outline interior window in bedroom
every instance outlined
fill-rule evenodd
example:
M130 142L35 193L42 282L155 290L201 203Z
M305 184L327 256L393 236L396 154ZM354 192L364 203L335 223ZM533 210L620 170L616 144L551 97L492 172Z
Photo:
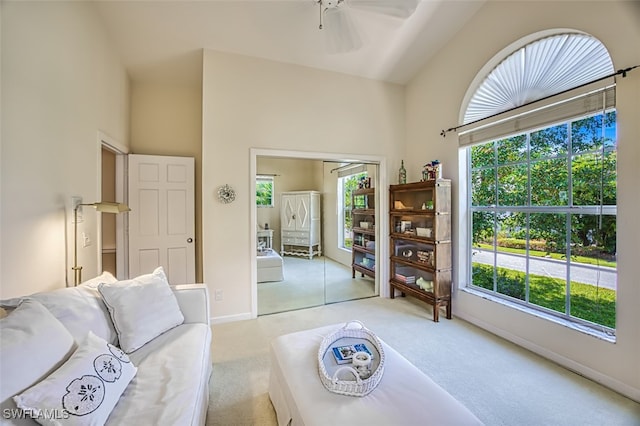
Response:
M256 203L258 207L274 207L274 177L266 175L256 175Z
M338 224L338 243L340 248L351 250L352 244L352 191L358 188L358 183L360 179L367 176L367 172L358 172L360 173L351 174L344 176L338 178L339 219Z

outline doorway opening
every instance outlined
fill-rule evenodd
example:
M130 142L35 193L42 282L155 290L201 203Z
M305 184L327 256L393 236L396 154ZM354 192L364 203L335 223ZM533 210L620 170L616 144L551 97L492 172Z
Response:
M128 267L128 241L126 237L127 221L128 215L98 215L98 229L100 229L97 240L98 244L98 270L112 273L117 279L122 280L129 278ZM100 182L98 190L100 201L127 203L126 165L128 149L102 132L98 130L98 167L100 178Z

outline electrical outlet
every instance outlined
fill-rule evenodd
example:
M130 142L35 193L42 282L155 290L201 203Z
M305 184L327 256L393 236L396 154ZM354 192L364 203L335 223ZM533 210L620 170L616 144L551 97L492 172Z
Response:
M215 301L222 301L223 299L223 290L219 289L216 289L214 293L214 297Z

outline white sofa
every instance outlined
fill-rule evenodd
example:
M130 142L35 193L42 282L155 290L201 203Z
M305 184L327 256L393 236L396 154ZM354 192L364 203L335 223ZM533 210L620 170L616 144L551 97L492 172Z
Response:
M167 330L127 355L137 370L110 412L106 421L106 425L205 425L209 395L209 379L212 371L211 352L211 329L209 323L209 300L206 286L201 284L170 286L184 319L182 323ZM104 279L104 275L77 287L46 292L4 302L4 306L18 306L0 321L0 337L2 341L0 356L0 424L37 424L17 408L13 396L34 388L62 366L76 353L81 339L90 332L117 346L121 330L114 323L96 283ZM67 424L65 418L71 417L71 424L79 424L80 418L58 410L47 414L42 411L41 415L51 415L62 419L60 424ZM54 320L44 313L21 319L30 306L43 306L53 315ZM53 337L60 332L59 321L72 337L72 347L67 347L67 336ZM155 299L147 297L148 306L154 306ZM31 327L26 333L14 328ZM56 353L65 353L60 359L56 359ZM157 312L161 317L165 312Z

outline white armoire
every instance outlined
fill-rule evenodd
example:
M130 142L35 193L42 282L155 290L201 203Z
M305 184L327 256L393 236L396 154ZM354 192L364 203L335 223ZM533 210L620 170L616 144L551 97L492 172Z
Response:
M281 193L281 208L280 212L281 222L281 255L307 256L311 260L315 254L321 256L321 237L320 226L321 220L320 197L320 193L316 191L292 191Z

